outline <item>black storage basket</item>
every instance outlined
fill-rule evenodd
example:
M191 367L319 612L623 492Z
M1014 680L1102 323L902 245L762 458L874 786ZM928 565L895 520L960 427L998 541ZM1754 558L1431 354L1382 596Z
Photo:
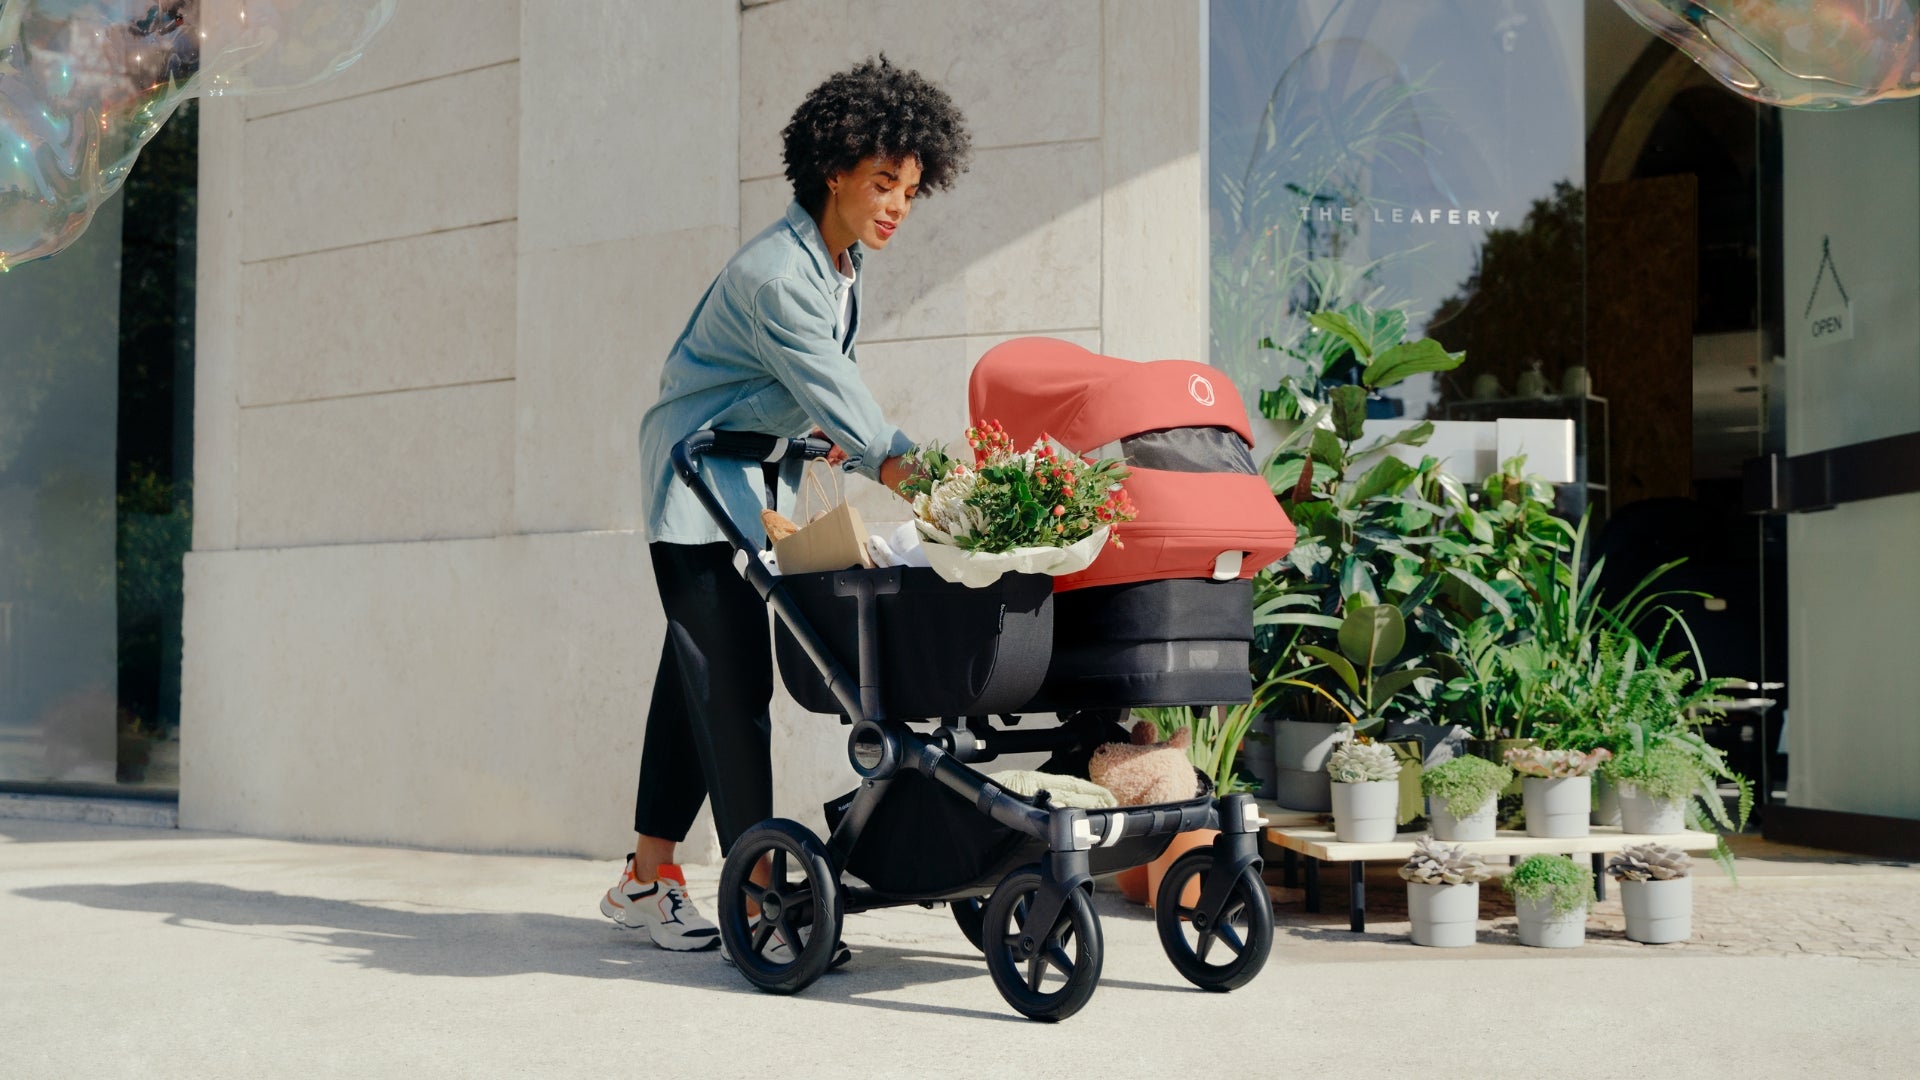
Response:
M898 591L876 596L882 701L889 718L904 719L974 716L1014 711L1031 699L1045 678L1054 638L1053 578L1045 575L1009 574L983 589L946 582L929 568L901 567L785 575L779 580L828 650L855 680L858 676L857 598L837 595L836 580L863 575L898 584ZM782 680L795 701L808 710L831 715L844 712L822 676L783 621L776 619L775 652Z
M1054 655L1042 691L1025 711L1056 711L1070 709L1235 704L1251 700L1250 653L1253 599L1252 582L1178 578L1070 590L1056 596Z

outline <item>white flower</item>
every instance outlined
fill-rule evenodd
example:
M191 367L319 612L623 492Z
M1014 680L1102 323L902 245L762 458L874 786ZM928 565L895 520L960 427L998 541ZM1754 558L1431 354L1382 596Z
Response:
M923 509L918 498L915 503L915 514L955 538L971 535L982 523L983 519L979 511L966 504L979 479L974 472L957 470L934 486Z

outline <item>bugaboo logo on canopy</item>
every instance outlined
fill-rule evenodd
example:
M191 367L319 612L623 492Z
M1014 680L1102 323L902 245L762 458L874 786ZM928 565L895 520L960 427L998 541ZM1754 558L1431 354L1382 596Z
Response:
M1210 381L1204 376L1194 373L1189 380L1188 389L1191 396L1199 403L1204 406L1213 406L1216 400L1215 393Z

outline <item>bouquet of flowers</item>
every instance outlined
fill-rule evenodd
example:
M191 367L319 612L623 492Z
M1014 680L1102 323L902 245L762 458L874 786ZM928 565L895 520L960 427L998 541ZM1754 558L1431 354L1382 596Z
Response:
M1063 574L1086 568L1107 543L1120 544L1116 526L1135 517L1134 509L1121 484L1128 472L1121 461L1110 459L1090 463L1043 437L1026 450L1016 450L1011 436L996 421L985 421L966 433L972 464L952 457L937 443L915 448L907 457L913 476L902 491L911 497L916 522L934 569L948 580L981 586L1010 571Z

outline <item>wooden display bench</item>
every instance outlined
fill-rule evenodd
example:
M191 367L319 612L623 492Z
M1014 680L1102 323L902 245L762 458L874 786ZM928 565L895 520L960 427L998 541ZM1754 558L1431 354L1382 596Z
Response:
M1320 912L1319 866L1323 861L1350 864L1349 928L1356 934L1365 930L1365 900L1364 863L1374 861L1404 861L1413 855L1416 842L1428 833L1404 833L1387 843L1341 843L1330 828L1285 824L1268 826L1265 839L1283 849L1284 885L1294 887L1299 857L1305 857L1305 903L1307 912ZM1591 856L1597 898L1605 899L1604 856L1630 845L1654 842L1688 851L1713 850L1719 841L1715 834L1693 831L1664 835L1623 833L1619 827L1592 826L1588 837L1542 838L1503 829L1492 840L1456 842L1460 846L1481 856L1521 856L1541 853Z

